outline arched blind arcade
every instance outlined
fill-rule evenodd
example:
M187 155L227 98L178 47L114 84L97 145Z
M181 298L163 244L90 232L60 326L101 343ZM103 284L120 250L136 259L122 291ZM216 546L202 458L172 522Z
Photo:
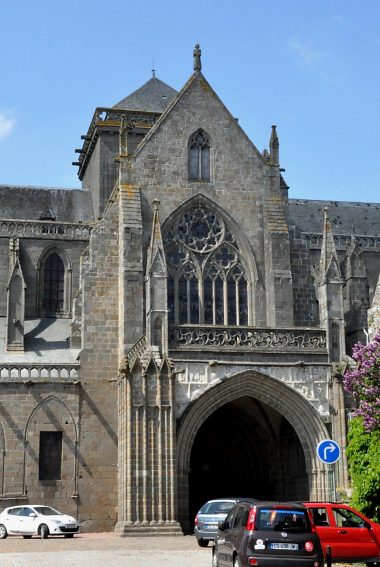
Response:
M248 278L244 260L236 240L222 219L202 205L198 205L185 213L174 223L165 240L165 244L168 269L168 298L169 322L175 324L248 325Z
M195 181L210 181L210 145L208 137L203 130L199 130L193 134L189 142L189 179Z

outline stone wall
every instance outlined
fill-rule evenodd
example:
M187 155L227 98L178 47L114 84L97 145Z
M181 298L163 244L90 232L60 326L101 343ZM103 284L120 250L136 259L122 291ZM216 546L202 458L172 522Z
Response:
M78 383L59 384L55 383L33 383L30 379L29 383L16 382L2 383L0 402L2 421L0 436L0 505L4 507L23 501L41 503L63 509L75 516L77 512L77 476L78 456L77 449L79 426L80 389ZM62 452L62 473L61 480L39 481L39 437L41 431L63 431Z
M81 413L80 446L78 478L78 487L80 503L80 517L89 531L113 530L117 514L117 485L118 471L117 442L118 422L117 399L117 384L119 365L119 294L118 207L116 203L108 209L105 217L94 230L90 245L88 265L83 276L83 339L84 347L80 354L81 372Z

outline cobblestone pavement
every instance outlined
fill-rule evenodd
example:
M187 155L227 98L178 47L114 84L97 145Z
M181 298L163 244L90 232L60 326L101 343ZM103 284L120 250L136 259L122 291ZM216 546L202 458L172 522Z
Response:
M9 537L4 540L0 540L0 567L105 567L144 567L149 564L158 567L211 567L211 545L207 548L200 548L197 544L194 536L152 537L120 537L110 533L84 533L76 536L72 539L56 538L51 537L45 540L37 538L25 539L18 537ZM345 567L342 563L338 567ZM359 567L359 563L354 566Z

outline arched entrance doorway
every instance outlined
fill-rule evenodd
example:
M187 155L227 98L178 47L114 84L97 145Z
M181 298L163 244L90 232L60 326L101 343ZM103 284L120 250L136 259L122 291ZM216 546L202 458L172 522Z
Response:
M210 498L225 496L249 496L261 499L308 499L308 480L305 460L301 444L291 425L281 414L268 405L253 398L246 396L235 399L216 410L204 422L198 431L191 452L189 480L189 510L191 519L201 505Z
M328 435L326 428L312 405L296 391L280 380L252 371L246 371L225 379L208 390L189 406L179 424L177 442L178 466L178 518L184 530L189 531L198 507L210 498L224 496L250 496L262 499L322 499L327 497L328 489L323 466L316 457L316 445Z

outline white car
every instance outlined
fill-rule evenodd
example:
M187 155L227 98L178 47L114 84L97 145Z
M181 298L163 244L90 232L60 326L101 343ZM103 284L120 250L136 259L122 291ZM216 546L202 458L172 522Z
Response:
M9 535L21 535L25 538L30 538L34 535L37 535L44 539L51 535L62 535L65 537L73 537L79 530L79 525L75 518L64 514L48 506L36 505L22 505L6 508L0 514L0 539L4 539Z

